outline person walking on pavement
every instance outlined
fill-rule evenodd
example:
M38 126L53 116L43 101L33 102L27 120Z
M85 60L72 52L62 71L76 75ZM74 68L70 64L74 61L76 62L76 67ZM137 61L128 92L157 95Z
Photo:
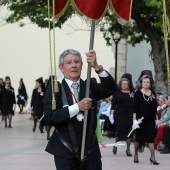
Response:
M19 113L22 113L23 109L23 108L25 105L27 101L27 97L28 98L26 90L25 85L22 78L19 80L19 85L17 98L18 98L17 104L18 104L20 110Z
M44 89L42 76L40 79L39 77L36 81L36 87L33 91L32 93L31 106L33 109L33 114L32 112L34 122L33 131L34 132L35 132L37 124L38 119L40 119L43 115L43 105ZM40 121L39 128L41 133L43 133L43 123L44 122Z
M127 73L123 75L119 83L119 90L114 94L112 102L111 114L114 114L114 116L116 120L116 141L114 142L117 142L121 140L126 140L127 145L126 154L127 156L131 157L132 155L130 151L131 137L127 137L127 136L131 129L132 125L132 121L131 117L132 115L131 110L133 102L134 96L134 90L132 82L132 75ZM117 152L117 148L115 145L113 148L113 153L115 156Z
M92 50L86 53L87 58L87 62L91 63L92 68L94 69L99 76L101 83L97 83L92 78L90 84L90 97L85 99L86 82L81 79L81 72L83 64L82 62L82 58L79 52L75 50L70 49L65 51L60 55L59 62L59 68L64 75L64 80L63 78L61 85L59 82L59 91L56 95L56 109L52 110L52 92L51 85L49 85L45 95L44 102L44 111L45 121L49 124L54 126L55 130L52 135L46 148L46 151L54 155L55 164L57 170L76 170L79 168L81 147L82 138L83 124L84 111L88 110L87 131L87 135L86 146L85 151L84 170L102 170L101 156L95 132L97 125L97 120L96 111L97 101L108 97L113 94L117 87L115 82L109 73L104 70L103 67L98 65L95 51ZM68 105L63 106L63 98L64 92Z
M141 88L137 91L136 92L134 98L134 102L132 107L133 117L133 126L136 126L137 124L137 120L142 118L143 116L144 118L136 131L135 148L134 164L135 163L139 163L138 156L138 151L140 144L141 141L143 143L147 142L150 150L151 156L149 160L153 165L157 165L160 163L156 162L154 140L155 136L156 118L157 112L156 93L153 91L152 86L153 88L152 81L149 75L143 75L140 80Z
M1 110L3 119L5 122L5 128L7 128L7 119L9 120L9 125L8 127L11 128L12 128L11 124L12 120L12 116L14 115L16 103L15 96L14 88L12 88L10 79L6 79L5 82L5 87L2 89L1 94Z

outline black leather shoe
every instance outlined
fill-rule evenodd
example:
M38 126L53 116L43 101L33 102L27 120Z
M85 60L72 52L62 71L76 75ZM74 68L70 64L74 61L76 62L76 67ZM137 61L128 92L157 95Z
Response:
M117 151L117 147L114 146L113 149L113 154L116 155Z
M12 126L10 125L7 127L12 128Z
M168 148L166 148L166 149L160 152L160 154L169 154L170 153L170 149Z
M34 133L36 129L36 128L34 125L33 130Z
M134 163L139 163L139 160L135 160L134 158Z
M7 124L5 124L5 128L7 128Z
M132 156L132 155L129 150L126 150L126 155L130 157Z
M159 163L155 161L153 161L150 157L150 163L154 165L159 165Z

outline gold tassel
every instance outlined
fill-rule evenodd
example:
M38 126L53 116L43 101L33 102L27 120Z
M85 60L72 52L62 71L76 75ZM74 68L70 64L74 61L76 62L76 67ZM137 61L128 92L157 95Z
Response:
M54 92L57 93L59 91L58 88L57 78L55 76L54 83Z
M52 106L52 110L55 110L56 108L56 101L53 93Z

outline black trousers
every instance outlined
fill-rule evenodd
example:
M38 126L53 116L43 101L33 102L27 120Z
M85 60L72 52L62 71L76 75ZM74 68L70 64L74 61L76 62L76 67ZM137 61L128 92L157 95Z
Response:
M55 166L56 164L56 170L78 170L77 165L75 160L66 159L54 156ZM102 163L100 158L99 160L93 161L86 161L85 165L84 170L102 170Z

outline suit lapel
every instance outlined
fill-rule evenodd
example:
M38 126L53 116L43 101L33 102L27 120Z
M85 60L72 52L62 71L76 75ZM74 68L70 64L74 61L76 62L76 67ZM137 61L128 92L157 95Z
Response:
M80 81L80 90L79 97L79 101L83 99L84 98L85 98L86 85L85 80L84 82L81 78Z
M64 78L62 81L62 85L63 84L65 91L68 101L68 104L71 105L73 105L73 100L72 95L70 91L70 89L65 80Z

